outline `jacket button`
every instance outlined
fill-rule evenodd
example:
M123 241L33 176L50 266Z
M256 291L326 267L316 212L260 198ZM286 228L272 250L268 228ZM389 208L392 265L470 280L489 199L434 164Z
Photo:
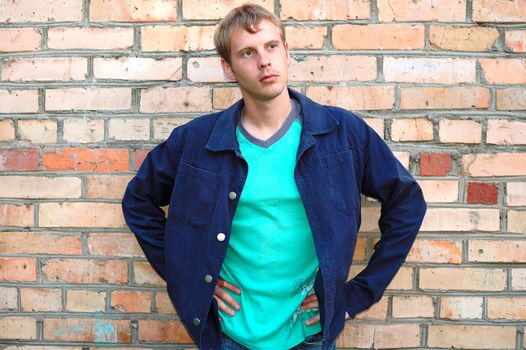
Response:
M217 240L221 242L225 240L226 236L224 233L219 233L217 236Z
M212 276L210 275L206 275L204 278L205 283L210 284L213 280Z
M193 325L195 326L199 326L201 322L199 318L194 318L193 321Z
M228 196L230 200L233 200L237 198L237 194L235 192L231 191L232 192L229 192Z

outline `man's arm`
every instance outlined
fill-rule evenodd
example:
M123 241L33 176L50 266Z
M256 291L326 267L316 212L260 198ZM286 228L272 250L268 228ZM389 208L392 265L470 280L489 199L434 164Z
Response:
M178 155L170 147L167 140L153 149L144 160L137 174L128 185L123 198L122 205L125 220L132 232L134 232L140 245L151 265L160 276L165 280L164 236L166 221L165 214L161 207L169 204L173 187L178 161Z
M361 167L363 171L362 176L361 190L364 195L381 200L381 215L379 222L381 238L374 248L374 252L365 269L346 284L347 301L347 312L352 319L356 314L365 310L378 301L406 258L416 237L426 210L426 206L421 189L409 172L401 165L381 138L369 126L365 126L365 136L361 141L363 154Z

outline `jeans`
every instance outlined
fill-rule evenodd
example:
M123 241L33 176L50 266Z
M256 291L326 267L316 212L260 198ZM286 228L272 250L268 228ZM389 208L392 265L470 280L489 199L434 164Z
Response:
M322 332L306 337L303 342L290 349L291 350L320 350L322 349L321 345L322 341ZM222 350L250 350L227 336L227 335L223 333L222 336ZM335 342L329 346L329 350L336 350Z

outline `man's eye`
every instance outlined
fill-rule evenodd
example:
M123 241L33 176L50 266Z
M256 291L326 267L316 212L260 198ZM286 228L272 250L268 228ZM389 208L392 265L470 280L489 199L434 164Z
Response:
M252 51L248 50L247 50L243 52L243 56L249 57L252 56Z
M274 43L270 44L269 43L269 48L274 49L278 47L278 45Z

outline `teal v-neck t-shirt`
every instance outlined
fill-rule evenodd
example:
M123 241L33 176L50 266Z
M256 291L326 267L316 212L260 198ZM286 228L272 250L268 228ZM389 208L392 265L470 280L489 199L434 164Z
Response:
M247 133L239 123L236 131L241 153L248 164L248 175L234 217L229 245L220 275L225 280L239 287L242 295L230 293L242 308L232 317L220 311L223 331L232 339L250 349L288 349L300 343L308 336L322 331L319 322L309 326L305 325L306 321L317 314L319 310L300 311L300 306L305 297L313 293L313 285L319 265L311 231L302 201L294 179L294 170L302 126L298 104L294 101L292 111L281 129L267 141L257 140Z

